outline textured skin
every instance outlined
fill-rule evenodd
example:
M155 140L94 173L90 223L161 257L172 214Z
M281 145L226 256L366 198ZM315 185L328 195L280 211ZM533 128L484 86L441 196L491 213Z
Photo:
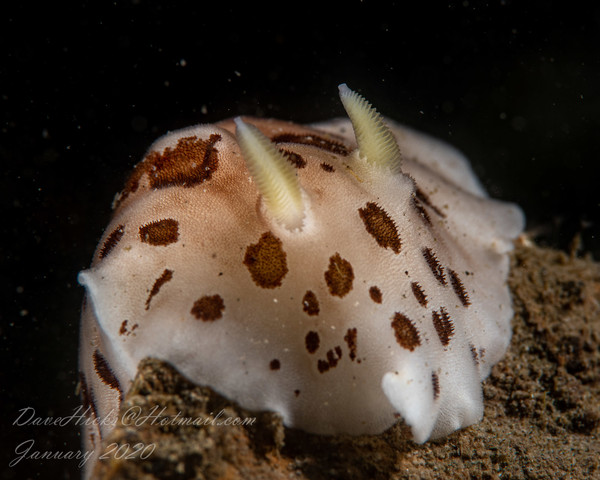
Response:
M278 144L296 167L307 209L302 231L290 231L273 220L263 204L236 141L233 120L185 129L163 136L150 149L115 202L115 212L89 269L79 275L87 291L82 317L80 361L84 401L99 418L117 410L142 358L150 356L168 361L194 382L208 385L249 409L278 411L287 425L322 434L382 432L402 416L418 442L444 435L480 420L483 410L480 382L504 353L510 339L511 304L506 282L509 249L524 225L519 207L489 199L462 155L449 146L388 121L403 154L402 174L392 175L369 165L356 154L352 126L348 120L335 120L310 127L274 120L245 118ZM112 426L87 430L87 446L97 448Z

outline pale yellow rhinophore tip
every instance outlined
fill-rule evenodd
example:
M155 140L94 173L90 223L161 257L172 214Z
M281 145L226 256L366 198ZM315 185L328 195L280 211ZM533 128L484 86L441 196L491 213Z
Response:
M293 230L302 227L305 211L302 197L302 193L295 169L273 143L255 126L246 123L238 116L234 119L236 126L236 135L247 166L263 199L269 213L289 230Z
M340 98L353 126L360 156L364 158L372 165L389 168L392 173L401 173L401 156L399 147L393 135L384 122L383 118L369 102L357 93L349 89L346 84L340 84L339 89Z

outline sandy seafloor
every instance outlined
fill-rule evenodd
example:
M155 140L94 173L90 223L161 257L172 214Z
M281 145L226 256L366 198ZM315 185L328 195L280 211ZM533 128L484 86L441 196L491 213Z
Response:
M3 214L0 226L0 364L0 478L80 478L78 461L63 459L16 459L19 446L30 441L39 452L74 453L80 449L80 431L73 420L52 426L14 424L21 410L31 408L42 419L71 416L80 404L77 388L78 323L83 290L76 282L77 272L87 267L111 212L112 199L152 141L168 130L243 114L310 122L344 115L336 91L342 81L366 96L383 114L451 143L465 152L490 196L519 204L527 215L527 229L538 244L567 251L576 235L582 240L576 256L600 257L598 173L600 7L584 3L515 2L507 0L426 3L357 1L287 3L276 8L256 3L163 2L154 0L118 0L109 2L6 3L0 16L0 202ZM597 426L597 316L593 318L594 265L550 260L555 253L546 253L545 277L538 268L537 284L523 278L514 286L516 311L529 316L515 318L515 338L507 356L485 384L486 411L483 423L441 441L413 447L392 430L381 439L320 439L281 429L273 419L272 438L246 440L242 431L230 448L247 452L248 458L235 457L222 478L234 478L241 461L256 462L256 467L314 478L385 478L385 474L442 477L471 468L475 478L551 478L552 472L564 472L564 478L594 478ZM541 261L537 254L526 256L525 265ZM214 465L229 466L218 459L222 451L214 450ZM566 272L568 280L550 280ZM527 290L540 288L534 299Z

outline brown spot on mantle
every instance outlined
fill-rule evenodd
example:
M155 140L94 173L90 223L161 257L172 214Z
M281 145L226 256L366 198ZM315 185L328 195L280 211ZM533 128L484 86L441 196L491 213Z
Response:
M307 163L302 156L294 152L284 149L279 149L279 150L293 166L299 169L305 168Z
M317 298L315 294L309 289L305 294L302 301L303 307L303 311L307 313L309 316L313 316L318 315L320 310L319 307L319 303Z
M324 373L331 369L336 367L338 363L342 356L342 351L340 346L336 346L335 348L327 351L326 356L326 360L319 359L317 363L317 367L320 373Z
M120 327L119 332L120 335L126 335L128 336L132 334L139 327L138 323L135 323L129 330L128 325L128 320L123 320Z
M269 365L271 370L276 371L274 370L279 370L281 367L280 361L277 359L272 359Z
M431 248L425 247L422 251L423 256L427 263L432 273L441 285L446 286L447 282L445 276L443 267L437 258L435 254Z
M447 268L447 269L453 289L455 293L461 302L464 307L467 307L471 305L470 299L462 281L458 275L453 269Z
M416 282L412 282L411 285L412 291L414 296L422 307L427 307L428 303L427 299L427 295L425 294L423 289L420 284Z
M413 322L406 316L398 312L397 311L392 319L391 325L394 331L397 343L402 347L411 351L414 351L416 347L421 346L420 336L418 331Z
M270 139L275 143L293 143L313 146L340 155L346 156L351 152L341 143L312 133L302 134L284 133L275 136Z
M159 293L161 287L166 283L172 279L173 275L173 270L166 269L162 272L161 276L156 279L148 297L146 303L145 309L149 311L150 304L153 297Z
M194 302L191 312L197 319L204 321L213 321L222 318L222 313L225 308L223 300L220 295L214 295L210 296L204 296Z
M344 338L348 346L350 352L349 355L350 358L353 362L356 358L357 344L357 328L349 328Z
M354 275L351 263L344 259L336 252L330 259L328 269L324 274L326 282L329 288L331 295L342 297L352 290Z
M173 219L163 219L144 225L139 228L139 233L141 241L149 244L153 246L165 246L177 242L179 236L178 229L178 222Z
M368 201L364 208L358 210L360 216L364 223L367 232L374 237L378 244L383 248L389 248L397 254L401 251L401 241L395 223L385 210L375 203Z
M97 348L93 354L93 360L94 368L97 374L103 383L111 388L117 390L119 393L121 402L123 397L123 392L117 379L104 356L102 354Z
M282 241L269 231L264 233L256 244L252 244L247 247L243 263L248 269L255 284L262 288L275 288L281 286L281 282L288 271L286 260L286 253L282 250Z
M451 319L448 313L444 307L441 307L439 312L434 310L432 313L432 318L433 324L441 342L443 346L447 346L449 344L450 340L454 333L454 327Z
M432 379L433 398L434 402L439 397L440 391L439 379L438 375L434 372L432 372L431 381Z
M101 259L105 258L121 239L124 234L124 225L118 225L111 233L107 238L104 243L99 253L99 256Z
M476 347L472 344L470 343L469 345L473 362L477 367L479 364L479 360L478 353Z
M318 332L313 331L309 331L305 337L305 343L307 351L312 354L316 352L318 350L320 343L320 338Z
M369 295L373 302L380 304L382 303L382 293L380 289L376 286L371 286L369 290Z

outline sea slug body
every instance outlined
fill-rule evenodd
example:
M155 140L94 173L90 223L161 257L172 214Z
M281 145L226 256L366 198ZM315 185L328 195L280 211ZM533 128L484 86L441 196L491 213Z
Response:
M305 126L277 120L242 117L167 133L152 145L115 200L113 217L101 240L90 268L80 273L79 281L87 291L82 313L80 356L81 395L91 417L101 418L118 409L143 357L154 357L167 361L193 382L211 387L249 410L270 410L280 413L286 425L319 434L360 434L381 432L403 418L417 443L436 438L479 421L483 414L481 383L505 353L511 337L511 301L506 282L509 252L525 221L519 207L489 198L463 156L452 147L383 117L363 98L342 84L339 94L349 117ZM87 447L97 451L112 426L90 423L84 436Z

